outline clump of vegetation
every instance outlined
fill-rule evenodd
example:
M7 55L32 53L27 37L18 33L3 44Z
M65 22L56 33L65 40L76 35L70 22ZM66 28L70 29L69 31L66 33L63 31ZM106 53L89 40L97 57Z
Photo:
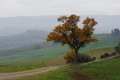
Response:
M80 63L83 63L93 61L97 58L95 57L91 58L91 57L85 54L79 54L79 58L78 59Z
M117 53L120 55L120 44L119 42L118 46L115 47Z
M112 54L108 53L105 53L99 57L102 59L106 58L117 55L117 53L115 52L110 53Z
M116 40L114 41L118 43L120 42L120 29L119 28L115 28L115 29L111 31L111 33L112 37Z
M120 32L119 28L115 28L115 29L111 31L112 36L120 36Z
M78 63L83 63L93 61L97 58L95 57L91 58L91 57L85 54L78 54ZM72 50L65 53L64 58L65 59L67 63L74 63L74 60L75 52L72 48Z
M112 55L110 56L113 56L118 55L116 54L118 53L114 52L110 54Z
M62 16L58 18L58 21L63 23L55 27L56 28L52 30L54 31L50 33L47 38L47 41L59 42L63 45L67 44L68 46L69 44L70 48L74 49L74 54L75 52L74 59L74 63L77 64L78 62L78 55L79 57L78 53L79 49L85 45L91 42L96 42L97 40L98 39L92 36L94 32L94 27L97 23L94 18L90 18L88 17L82 22L83 26L83 28L80 28L78 25L79 20L80 22L80 16L75 15L72 15L68 16Z
M102 55L101 54L100 58L103 59L111 56L110 55L109 53L106 53Z
M73 63L74 62L74 58L75 54L73 49L65 53L64 58L65 59L67 63Z

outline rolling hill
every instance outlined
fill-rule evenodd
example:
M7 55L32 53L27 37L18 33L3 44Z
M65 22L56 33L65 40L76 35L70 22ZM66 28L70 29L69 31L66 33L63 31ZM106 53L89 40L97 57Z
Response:
M62 47L61 45L51 43L47 43L47 44L43 46L46 46L42 48L36 47L38 48L33 47L33 45L19 48L9 50L1 52L0 55L0 72L15 72L20 71L29 70L42 67L49 66L57 65L61 65L65 64L65 62L63 58L64 53L69 50L69 47L67 45ZM93 43L92 43L88 45L83 48L81 48L80 53L85 53L93 57L93 56L97 58L98 60L100 56L100 55L106 53L111 53L115 51L114 47L116 46L119 41L115 38L114 38L109 34L98 34L95 36L99 37L99 42L97 44Z
M26 32L22 33L8 36L4 36L0 37L0 50L5 50L17 48L27 46L38 44L40 44L40 42L42 42L46 39L47 33L48 32L37 30L29 30Z
M8 62L6 63L15 62L25 62L36 61L40 61L53 58L54 57L63 56L64 52L68 51L69 49L67 45L63 47L58 45L58 44L55 46L50 46L42 48L40 49L38 48L34 49L36 48L31 49L31 48L24 51L20 50L22 49L22 48L19 48L15 50L9 50L3 53L0 53L1 57L0 55L0 63L3 63ZM97 44L93 43L90 44L83 48L82 47L80 51L84 52L87 51L101 48L105 48L109 47L107 48L112 48L118 44L116 43L120 42L118 41L109 34L97 34L99 35L95 35L99 38L99 42ZM25 49L23 46L23 49L24 50ZM47 46L47 44L45 45Z

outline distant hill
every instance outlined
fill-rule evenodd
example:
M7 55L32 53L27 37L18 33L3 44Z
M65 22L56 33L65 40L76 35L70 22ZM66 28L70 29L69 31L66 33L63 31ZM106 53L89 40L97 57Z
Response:
M22 47L30 45L35 45L36 44L40 45L40 41L41 42L45 41L47 34L48 33L44 31L34 30L28 30L28 31L23 33L9 36L6 36L0 37L0 50L10 49Z
M56 20L58 16L19 16L17 17L0 17L0 36L11 35L15 34L22 33L30 29L34 30L34 29L46 31L50 31L50 27L51 29L54 24L55 26L57 21Z
M47 42L43 43L42 43L44 47L42 48L36 44L38 47L36 47L33 45L31 45L19 48L8 50L2 52L1 50L0 53L0 63L3 62L7 62L11 63L9 62L25 61L39 61L44 60L50 58L52 58L58 56L63 56L65 52L69 50L69 47L67 45L63 47L61 47L61 46L57 44L57 47L55 44L51 43L45 43ZM98 38L99 40L97 44L93 43L91 43L88 45L80 49L81 52L89 51L103 48L110 48L114 49L114 47L118 44L119 40L118 42L117 38L113 38L110 34L98 34L93 36L99 37Z
M59 25L57 24L61 24L57 22L57 17L58 19L59 15L57 16L28 16L12 17L8 17L2 18L1 16L0 21L0 36L15 34L22 33L29 29L34 29L43 30L48 32L52 30L54 26ZM89 16L90 17L94 17L95 19L98 23L96 27L95 33L110 33L112 29L116 28L120 28L120 15L109 15L111 16L103 15L80 15L81 17L81 21L87 17Z

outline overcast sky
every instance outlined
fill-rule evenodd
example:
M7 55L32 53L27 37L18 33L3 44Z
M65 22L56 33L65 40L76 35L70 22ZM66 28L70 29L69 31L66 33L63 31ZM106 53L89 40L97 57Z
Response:
M49 15L56 15L71 14L76 13L74 14L87 15L120 15L120 0L0 0L0 17L4 17L17 16L32 16Z

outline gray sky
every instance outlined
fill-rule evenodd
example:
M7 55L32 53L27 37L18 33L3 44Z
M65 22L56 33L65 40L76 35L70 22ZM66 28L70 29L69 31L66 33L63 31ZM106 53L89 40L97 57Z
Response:
M17 16L32 16L49 15L54 15L73 14L73 13L81 15L120 15L120 0L0 0L0 17L4 17Z

